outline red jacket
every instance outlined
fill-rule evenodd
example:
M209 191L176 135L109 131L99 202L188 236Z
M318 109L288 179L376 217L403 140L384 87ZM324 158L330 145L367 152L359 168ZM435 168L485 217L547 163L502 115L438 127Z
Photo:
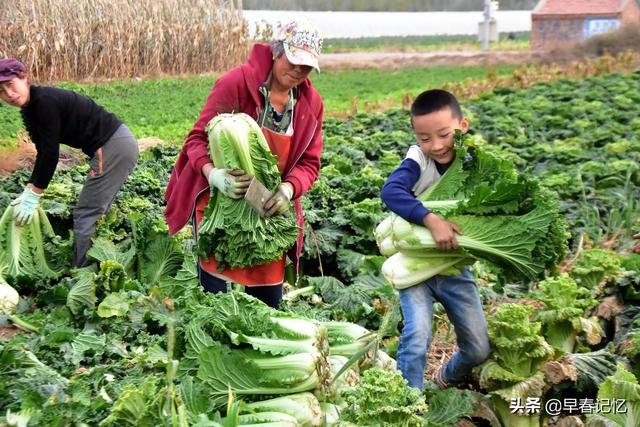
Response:
M216 81L199 117L184 144L171 175L165 194L167 203L164 214L171 234L175 234L186 225L193 213L197 196L210 187L201 172L202 165L210 162L207 135L204 129L208 122L215 116L222 113L243 112L257 120L259 109L263 102L263 98L258 89L265 82L272 67L273 59L270 45L256 44L252 50L248 62L227 72ZM320 96L307 78L299 87L299 97L296 103L293 126L294 131L291 148L283 179L292 184L294 191L293 198L298 216L298 223L302 224L302 210L299 198L309 189L318 177L322 147L323 102ZM301 249L298 244L298 254Z

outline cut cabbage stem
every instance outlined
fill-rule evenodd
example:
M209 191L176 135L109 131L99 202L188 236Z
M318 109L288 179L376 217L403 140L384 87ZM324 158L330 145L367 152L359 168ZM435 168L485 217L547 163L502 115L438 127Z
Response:
M38 332L39 328L30 323L25 321L21 319L17 316L16 315L3 313L7 316L7 317L13 324L21 329L31 332Z

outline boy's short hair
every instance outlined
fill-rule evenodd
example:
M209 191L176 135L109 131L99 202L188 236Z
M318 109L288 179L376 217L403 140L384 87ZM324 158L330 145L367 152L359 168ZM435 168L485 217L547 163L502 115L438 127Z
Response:
M439 111L445 108L450 108L452 112L457 119L462 119L463 115L460 105L454 95L445 90L437 89L425 91L418 95L411 105L411 116L419 116L428 114Z

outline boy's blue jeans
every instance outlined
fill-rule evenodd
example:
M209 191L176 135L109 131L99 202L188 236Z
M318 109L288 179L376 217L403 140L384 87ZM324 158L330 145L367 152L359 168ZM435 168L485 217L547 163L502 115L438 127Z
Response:
M441 378L447 385L456 386L473 368L487 359L491 351L486 322L478 292L470 270L466 268L461 276L436 276L420 284L399 291L404 326L400 337L397 355L398 368L410 386L423 390L424 382L424 374L428 350L431 343L433 306L434 301L441 302L455 330L459 349L442 369Z

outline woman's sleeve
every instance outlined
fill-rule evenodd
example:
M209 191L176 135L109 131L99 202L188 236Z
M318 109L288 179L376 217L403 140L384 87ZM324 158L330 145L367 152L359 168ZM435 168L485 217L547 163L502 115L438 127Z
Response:
M208 142L208 138L205 128L208 123L211 119L219 114L225 113L240 112L239 90L238 80L237 76L231 75L236 71L234 70L222 76L216 81L194 126L188 135L183 148L187 155L189 163L194 170L200 171L203 165L211 162L209 155Z
M308 147L302 154L296 165L292 169L291 173L287 177L285 181L290 183L293 187L293 199L299 198L307 192L318 178L320 166L320 160L322 152L322 137L323 115L323 104L321 103L318 116L316 117L318 125L315 131L311 141Z
M61 115L58 106L52 98L46 97L42 97L38 99L38 104L34 106L31 113L32 117L29 129L35 139L37 152L36 158L33 170L28 182L39 188L43 189L47 188L55 172L59 158L59 151L61 127Z

